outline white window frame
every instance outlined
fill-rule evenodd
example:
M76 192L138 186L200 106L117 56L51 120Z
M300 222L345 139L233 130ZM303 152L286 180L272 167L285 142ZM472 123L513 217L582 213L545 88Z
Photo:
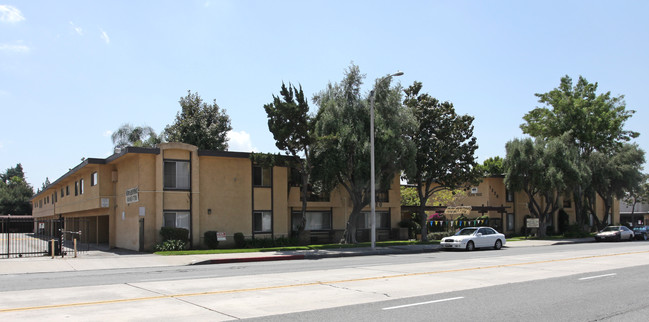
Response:
M376 219L376 229L389 229L390 221L390 216L389 212L385 211L375 211ZM360 224L358 225L357 229L371 229L371 212L361 212L359 216L360 216L359 220ZM381 220L381 216L387 216L386 220L388 226L386 227L381 226L382 221Z
M333 230L332 220L332 216L330 211L307 211L305 215L306 217L306 222L304 230L308 231L315 230ZM301 212L293 212L293 217L294 223L293 230L296 230L298 222L295 222L295 220L301 220Z
M191 165L189 160L164 160L163 167L163 181L164 189L169 190L189 190L191 186ZM170 182L173 177L173 184ZM169 173L173 170L173 174Z
M272 211L253 211L252 227L253 233L272 233L273 220ZM257 229L259 219L256 218L259 216L260 220L261 229Z
M253 166L253 186L258 187L271 187L272 185L272 169L269 167ZM256 182L255 173L259 168L260 174L260 181L262 182Z
M163 218L163 223L164 227L183 228L191 231L190 226L191 226L190 213L189 211L164 211ZM173 221L173 226L168 224Z

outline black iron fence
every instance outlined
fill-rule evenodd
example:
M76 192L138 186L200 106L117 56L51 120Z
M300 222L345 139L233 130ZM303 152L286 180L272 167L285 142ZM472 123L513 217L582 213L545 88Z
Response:
M32 218L18 218L4 217L0 219L0 258L5 258L33 256L48 256L53 254L56 256L62 256L74 253L76 247L76 252L84 252L89 250L88 238L83 232L88 230L88 221L82 218L41 220Z

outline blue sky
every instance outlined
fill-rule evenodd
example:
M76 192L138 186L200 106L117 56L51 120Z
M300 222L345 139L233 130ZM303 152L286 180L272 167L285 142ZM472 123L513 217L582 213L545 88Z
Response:
M535 95L558 87L561 76L568 75L576 80L580 75L599 84L599 90L626 97L627 108L637 111L625 128L642 133L636 141L645 152L649 147L646 129L649 99L646 77L649 65L649 1L634 1L252 1L0 1L0 171L22 162L29 183L38 189L48 176L52 182L86 158L104 158L113 153L110 133L125 123L151 126L159 133L173 121L179 109L178 100L190 90L209 102L215 99L231 118L233 129L229 150L242 151L277 152L263 108L278 93L282 82L301 84L308 98L325 88L329 82L338 82L352 61L367 75L365 91L376 78L401 70L406 74L396 79L406 88L415 81L422 81L424 91L441 100L452 101L458 113L473 115L480 162L491 156L505 156L505 142L523 135L519 127L525 114L538 105Z

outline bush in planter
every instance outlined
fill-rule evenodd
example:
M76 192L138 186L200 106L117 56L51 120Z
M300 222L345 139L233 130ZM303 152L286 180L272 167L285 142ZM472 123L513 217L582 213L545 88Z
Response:
M238 232L234 234L234 239L236 248L245 248L246 246L246 242L243 233L239 232Z
M218 240L216 231L206 231L204 234L204 239L205 243L209 250L210 249L214 249L218 248L219 241Z
M156 244L154 247L156 252L157 251L178 251L183 250L187 247L187 243L181 240L167 240L160 244Z
M185 242L189 242L189 230L183 228L167 227L162 227L160 230L160 234L162 237L163 242L169 240L177 240Z

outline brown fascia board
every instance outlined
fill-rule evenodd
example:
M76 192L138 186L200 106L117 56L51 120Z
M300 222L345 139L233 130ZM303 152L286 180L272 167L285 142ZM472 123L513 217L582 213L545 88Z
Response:
M208 156L221 157L242 158L250 158L251 154L252 153L244 152L225 151L207 150L198 150L198 156Z
M208 150L198 150L198 156L207 156L220 157L241 158L245 158L249 159L253 153L247 152L224 151ZM288 162L292 161L294 159L290 156L278 154L274 154L282 160ZM263 154L262 152L258 154Z
M154 154L159 154L161 149L157 148L129 147L127 147L118 152L105 159L97 158L90 158L86 159L59 178L46 187L44 190L39 193L34 195L30 200L34 200L41 195L47 190L51 187L56 185L65 179L69 177L77 172L86 166L90 164L101 164L99 165L107 164L129 153Z

